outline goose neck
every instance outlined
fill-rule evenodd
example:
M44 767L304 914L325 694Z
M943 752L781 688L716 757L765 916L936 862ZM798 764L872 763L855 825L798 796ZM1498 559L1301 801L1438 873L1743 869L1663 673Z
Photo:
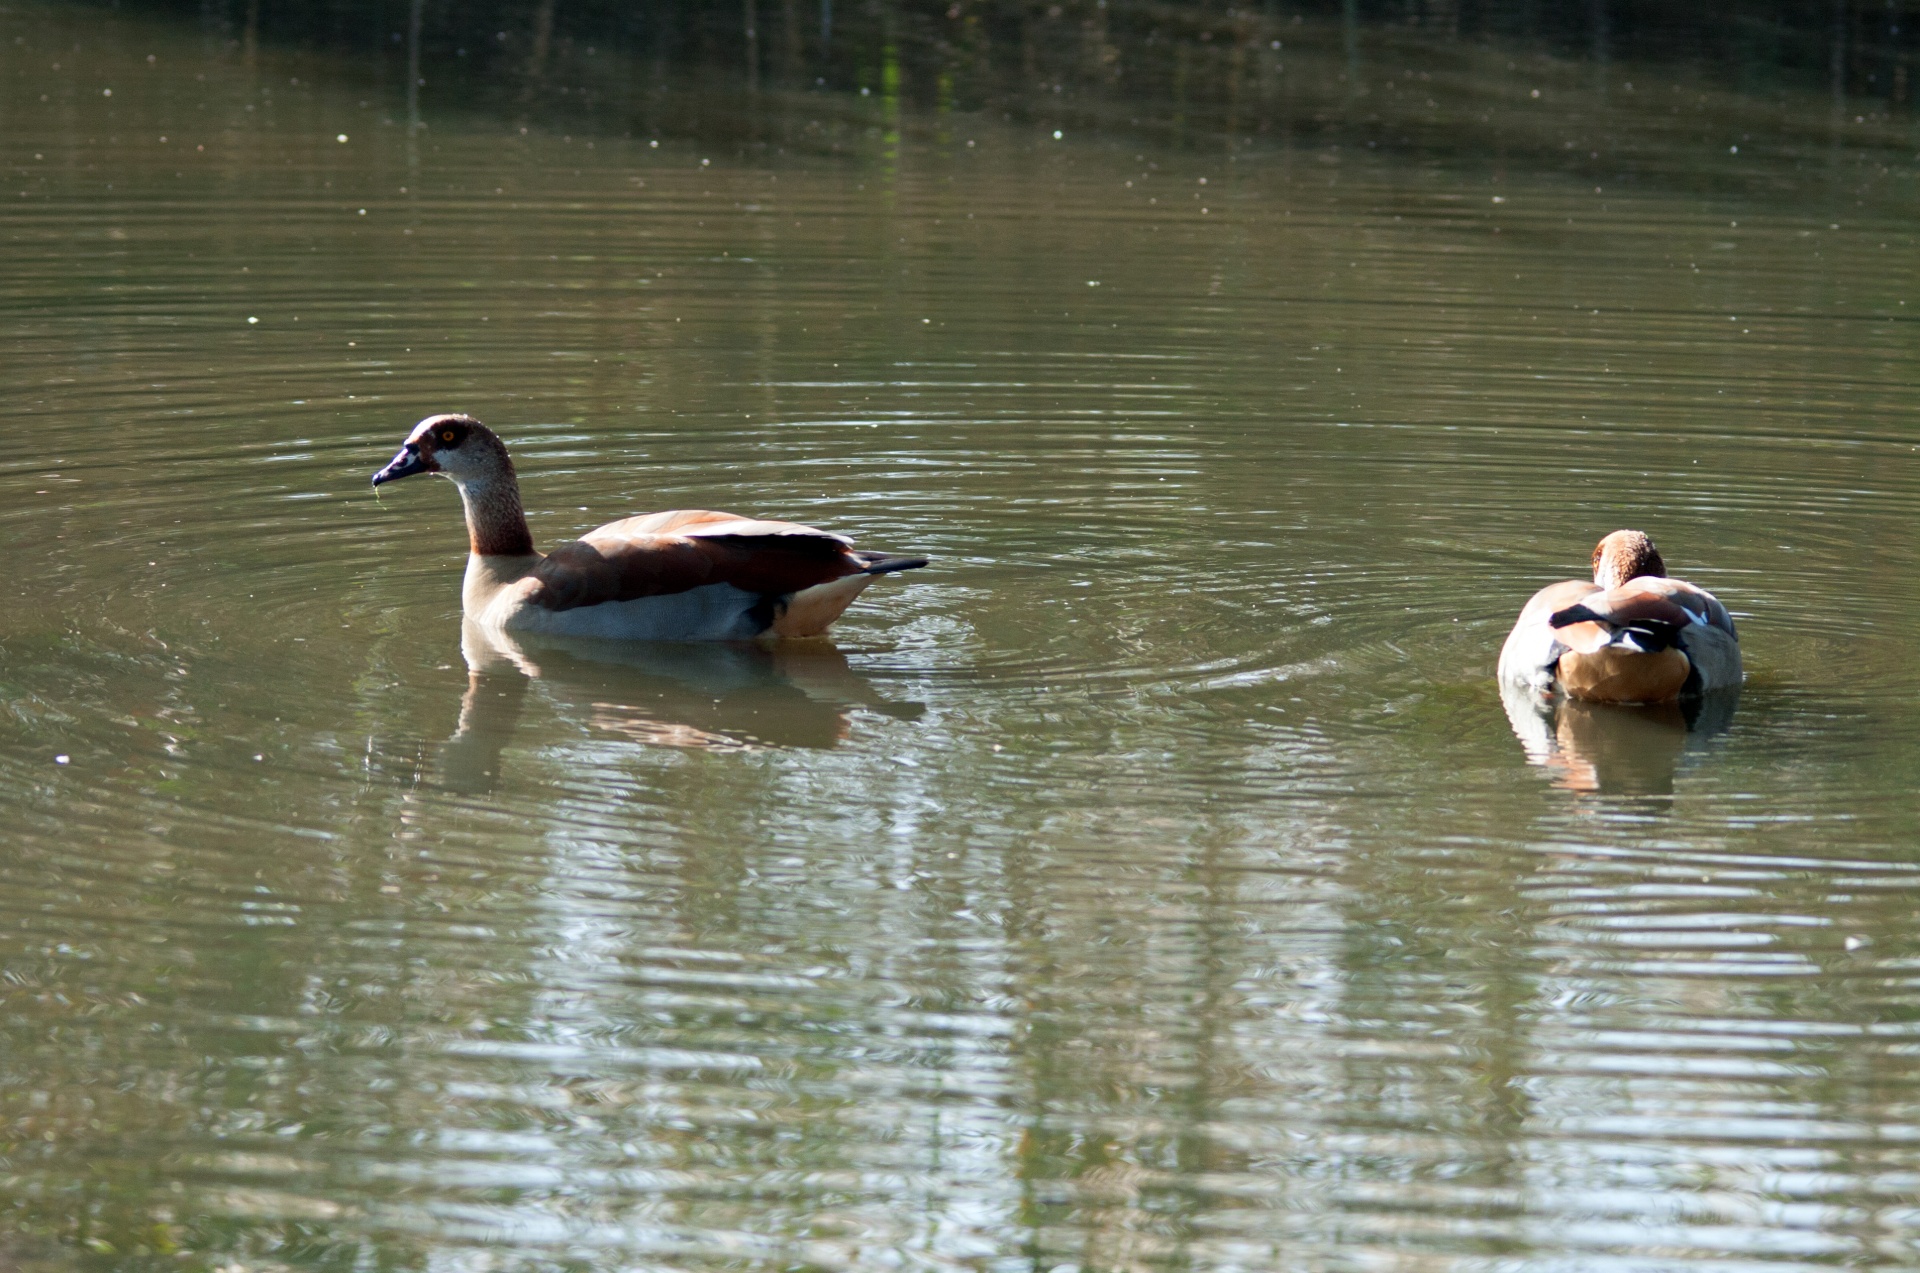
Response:
M514 557L531 555L534 550L516 481L510 473L464 479L459 482L472 554L481 557Z

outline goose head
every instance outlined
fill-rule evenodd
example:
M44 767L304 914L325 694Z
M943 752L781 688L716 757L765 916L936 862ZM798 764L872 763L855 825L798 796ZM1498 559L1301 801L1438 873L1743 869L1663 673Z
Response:
M490 479L513 476L513 468L504 445L494 433L474 417L461 414L442 414L427 417L414 426L395 458L371 477L374 487L422 473L438 474L449 478L462 487L487 485Z
M1605 536L1595 548L1592 558L1594 582L1602 588L1613 589L1636 577L1664 577L1666 573L1664 562L1650 537L1638 530L1622 529Z

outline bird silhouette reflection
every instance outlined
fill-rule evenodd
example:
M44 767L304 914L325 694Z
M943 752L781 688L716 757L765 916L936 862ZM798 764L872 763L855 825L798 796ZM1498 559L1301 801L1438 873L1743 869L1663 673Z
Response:
M1547 769L1554 786L1582 794L1665 795L1673 792L1675 776L1687 761L1703 752L1714 737L1729 729L1740 695L1736 688L1685 701L1642 705L1599 704L1564 698L1545 702L1518 686L1502 687L1503 706L1530 763Z
M920 717L923 705L887 699L829 642L818 640L772 644L615 642L578 638L509 636L464 623L461 646L470 672L456 731L441 750L439 768L446 787L465 792L492 791L500 782L502 753L512 739L531 693L586 731L647 745L731 752L776 748L831 748L848 737L854 711L864 709L907 721Z

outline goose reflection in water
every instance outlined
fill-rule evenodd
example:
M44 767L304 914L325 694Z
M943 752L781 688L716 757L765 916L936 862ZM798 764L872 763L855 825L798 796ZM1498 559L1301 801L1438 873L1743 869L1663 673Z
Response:
M1503 686L1502 699L1511 725L1530 763L1547 769L1554 786L1584 794L1668 795L1682 765L1706 752L1714 738L1729 729L1740 696L1737 688L1683 700L1637 706L1586 702L1568 697L1546 702L1519 686Z
M849 736L853 710L864 709L906 721L920 717L922 704L890 700L850 666L844 653L826 641L784 642L776 646L741 643L642 643L584 638L511 636L465 621L461 645L470 673L456 732L441 750L440 769L445 786L465 792L491 791L499 781L502 751L513 738L529 692L537 691L558 713L589 732L626 738L639 744L727 752L782 748L831 748Z

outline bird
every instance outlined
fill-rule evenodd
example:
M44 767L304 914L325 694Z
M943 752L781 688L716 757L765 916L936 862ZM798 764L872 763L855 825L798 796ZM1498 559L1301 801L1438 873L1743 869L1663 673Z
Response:
M463 501L470 551L462 591L464 615L484 628L504 632L641 640L691 641L822 635L864 589L881 575L924 567L928 558L857 550L847 537L799 524L703 510L669 511L618 519L541 555L532 544L513 463L501 437L472 415L432 414L415 425L392 460L371 477L375 488L421 473L436 474L454 481Z
M1743 672L1736 628L1725 606L1706 589L1665 575L1666 565L1651 538L1639 530L1621 529L1602 538L1593 553L1593 581L1569 580L1543 587L1527 603L1501 651L1497 674L1501 683L1545 699L1558 695L1599 703L1661 703L1740 686Z

